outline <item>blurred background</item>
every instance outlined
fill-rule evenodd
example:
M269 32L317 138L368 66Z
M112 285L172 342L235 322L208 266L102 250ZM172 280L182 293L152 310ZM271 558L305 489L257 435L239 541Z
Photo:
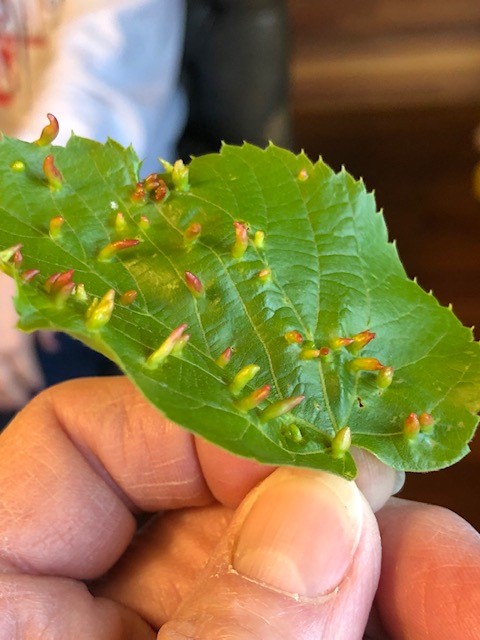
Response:
M421 287L432 290L443 305L453 303L453 310L466 326L476 325L476 339L480 339L480 203L473 197L472 172L480 154L474 143L476 129L480 124L480 2L476 0L321 0L288 0L291 31L291 101L295 146L304 149L312 159L320 155L337 170L343 164L357 177L363 176L368 187L375 190L378 206L383 207L391 238L396 238L399 252L410 277L417 276ZM458 512L480 530L480 439L477 435L470 455L453 467L433 474L408 474L402 497L444 505Z

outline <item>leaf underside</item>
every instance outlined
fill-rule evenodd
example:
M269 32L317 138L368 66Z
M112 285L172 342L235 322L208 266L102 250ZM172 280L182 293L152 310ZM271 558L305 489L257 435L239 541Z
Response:
M321 159L313 165L304 154L296 155L275 147L223 146L220 153L194 158L189 166L189 186L178 187L169 172L163 174L170 191L160 202L148 194L138 202L132 201L140 164L134 152L109 140L105 145L73 136L66 147L42 147L4 137L0 142L0 249L21 243L22 262L3 254L2 269L15 277L19 288L16 302L22 330L51 329L63 331L108 355L168 418L234 453L264 462L326 469L352 479L357 471L350 453L331 449L334 435L348 424L354 445L364 448L395 469L426 471L446 467L465 455L476 426L480 394L480 345L454 315L407 277L371 193L345 171L336 174ZM47 277L74 268L73 282L83 284L89 299L73 294L61 301L46 290ZM100 328L89 328L84 318L91 303L113 288L117 298L110 321ZM145 363L176 328L185 323L190 338L181 351L167 356L156 368ZM352 371L352 361L361 356L394 368L393 382L385 389L378 388L376 371ZM357 354L344 347L334 348L336 338L355 336L368 329L376 336ZM261 412L277 400L306 396L294 409L267 421ZM405 422L412 413L432 415L435 424L413 436L405 433ZM42 170L43 159L51 153L64 179L61 188L50 187ZM243 366L258 365L259 371L236 397L229 386ZM126 238L140 240L137 245L114 253L110 260L97 259L104 246ZM267 384L271 393L253 409L241 411L241 399ZM248 245L242 256L232 256L238 221L248 230ZM184 280L186 271L197 277L204 291L196 292ZM65 220L58 234L49 233L50 220L59 215ZM232 348L231 361L222 368L216 360L228 348ZM119 302L122 292L137 291L135 301ZM304 359L305 349L324 349L321 356ZM201 235L187 241L193 224L201 225ZM28 282L21 275L37 268L41 273ZM288 341L284 335L301 335L303 342ZM122 226L118 222L118 211L124 215Z

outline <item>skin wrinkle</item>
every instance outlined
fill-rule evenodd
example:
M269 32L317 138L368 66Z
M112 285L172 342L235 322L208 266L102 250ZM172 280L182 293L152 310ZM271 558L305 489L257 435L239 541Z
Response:
M148 437L148 430L152 429L152 417L154 416L157 441L159 432L168 444L170 433L175 432L178 428L160 418L158 413L152 409L143 423L132 420L131 406L138 406L140 415L145 413L145 403L135 390L120 394L121 402L118 402L119 396L117 386L118 377L105 378L109 391L107 405L113 410L104 412L110 419L102 423L102 431L109 430L110 471L106 470L101 460L94 454L89 454L88 461L121 499L130 511L157 511L158 505L144 499L139 502L139 494L143 494L144 485L133 477L132 473L142 477L146 468L151 475L163 465L157 466L158 450L152 448L152 439ZM189 455L185 454L177 456L178 460L184 460L190 463L190 468L195 467L195 473L190 473L190 481L183 483L185 487L199 485L199 500L205 504L205 493L207 489L201 472L192 437L189 433L185 438L183 448L189 448ZM100 430L94 430L92 443L89 412L75 416L75 420L70 420L71 424L85 423L85 427L77 427L77 432L86 434L87 442L74 441L77 448L90 450L94 447L101 452L101 457L105 458L104 439ZM56 402L56 414L60 424L64 429L64 405L58 392L55 396ZM167 485L163 481L161 485L152 483L154 501L163 495L162 487ZM132 455L131 439L134 433L135 451ZM182 502L175 496L171 501ZM141 464L136 463L140 455L142 460ZM179 470L179 475L183 475L183 470ZM122 490L121 485L129 487ZM130 391L131 385L125 386ZM113 457L111 451L117 452ZM104 403L102 394L102 408Z
M178 605L192 588L193 582L199 571L203 569L213 547L226 528L232 514L227 508L217 505L167 513L163 518L152 518L145 530L136 537L126 554L109 575L92 586L93 593L109 597L129 607L147 620L153 628L158 628L171 618Z
M435 593L442 592L442 586L438 580L444 575L444 571L450 569L454 571L462 567L457 563L444 562L443 564L435 567L426 567L420 565L419 570L421 593L420 605L418 609L418 619L421 629L421 633L420 637L434 640L438 637L435 630L435 620L431 618L428 614L429 585L435 585ZM429 538L429 544L436 546L438 555L443 549L447 560L451 551L451 545L448 544L446 536L452 536L454 530L450 520L439 527L434 521L433 517L427 517L426 520L430 520L432 525L431 534ZM457 600L451 598L445 603L440 602L439 606L443 608L453 609L449 614L450 619L459 619L460 615L464 620L465 612L462 610L461 603ZM452 571L448 571L447 575L443 578L449 582L444 586L450 590L454 584L451 580L452 575ZM468 586L462 574L462 590Z
M32 401L37 403L44 402L43 410L46 415L52 414L56 424L64 435L89 466L107 485L124 504L131 512L134 506L128 497L114 481L95 454L84 445L76 439L72 437L63 420L56 401L57 397L50 387ZM58 476L54 469L50 469L57 477L63 484L64 478ZM42 445L48 452L48 448L43 440ZM38 464L38 459L34 459Z
M417 618L420 624L421 628L421 637L426 638L426 639L430 638L430 633L428 629L428 615L426 615L427 587L427 581L423 578L425 578L424 571L419 566L418 574L421 579L418 583L420 584L420 600L419 605L417 609Z
M249 622L249 626L250 628L253 622L253 629L254 635L252 636L253 640L258 638L258 630L260 629L272 627L277 632L282 629L281 619L285 616L285 612L281 610L277 610L274 619L267 617L269 611L266 611L264 615L259 612L257 607L255 611L255 616L251 621L250 608L246 606L246 603L240 602L236 603L234 602L234 609L236 608L240 611L244 610L246 613L245 617ZM283 638L289 640L288 636L284 636L283 632L281 632L281 636L277 636L279 640ZM251 632L251 629L244 626L241 627L246 631ZM262 621L262 627L258 627L258 620ZM234 620L238 620L238 615L234 615Z
M10 616L15 616L15 635L1 636L8 640L38 639L59 640L72 637L88 638L94 640L107 640L133 638L132 629L143 631L148 627L126 608L102 598L94 598L85 585L70 579L54 578L47 576L19 576L2 585L7 589L7 598L10 594L8 611ZM65 625L68 625L69 634L65 635ZM150 638L154 639L155 635L153 629ZM146 637L143 633L142 639Z
M116 518L112 517L113 503L109 508L105 509L106 485L103 490L104 499L97 499L96 486L101 493L100 487L105 483L98 477L98 483L90 477L81 491L89 495L89 508L85 505L85 501L79 498L80 486L72 485L73 493L69 489L69 478L76 468L76 463L72 467L62 464L52 472L52 464L45 464L45 455L31 460L36 472L34 477L28 474L21 489L23 493L29 494L28 487L34 483L32 497L42 495L51 496L51 500L46 499L43 510L33 511L35 503L27 499L28 506L20 518L16 514L15 518L3 520L8 522L6 532L17 528L20 532L20 548L18 538L4 545L4 552L23 573L36 574L42 571L41 567L49 567L49 559L52 547L57 549L55 564L59 566L71 556L76 545L77 523L82 525L90 520L92 515L91 510L92 504L97 515L110 512L109 522L105 521L105 516L97 518L97 527L99 521L108 527L116 527ZM61 527L52 526L41 514L50 511L57 514L64 513L64 522ZM41 403L36 403L41 413L32 415L39 420L42 416ZM36 522L41 522L41 537L35 529ZM102 534L98 537L92 534L90 542L102 539ZM41 478L49 478L45 482L43 492L41 488ZM59 493L49 491L49 487L59 487ZM17 553L13 554L11 548L14 544L18 547ZM52 447L45 448L53 459ZM59 480L64 468L67 475ZM63 442L64 433L60 430L62 437L58 444ZM74 447L69 438L64 441ZM33 443L33 451L37 450L36 443ZM86 544L88 548L91 553L92 545ZM78 460L85 460L80 454ZM117 512L117 518L122 515Z
M67 427L67 422L64 421L62 414L63 406L57 402L57 396L49 388L44 393L47 401L52 412L56 419L58 425L66 436L92 469L101 477L130 511L135 511L135 504L122 489L110 474L101 461L88 446L89 445L80 442L75 438ZM118 398L112 398L106 405L115 407L118 410L119 405L124 414L124 422L129 423L129 421L125 419L127 414L123 402L118 404ZM102 428L106 428L104 424ZM82 430L78 429L79 433Z
M479 540L478 533L457 515L443 508L392 498L379 515L384 551L384 569L377 598L384 627L395 637L410 637L414 640L449 640L453 639L476 640L479 632L478 615L480 604L480 589Z
M2 548L0 552L0 557L4 558L18 570L22 572L27 572L31 574L38 573L33 568L32 563L27 561L18 554L14 553L9 542L8 538L3 537L2 543ZM62 535L53 528L46 528L41 539L37 545L39 550L51 540L58 539L67 539L67 536ZM29 477L27 482L35 482L35 485L42 487L43 494L48 500L49 496L55 502L55 494L50 489L51 484L46 484L42 482L42 474L38 474L33 478ZM9 509L5 511L10 517L12 522L16 522L19 529L23 528L22 521L26 518L28 523L30 518L29 514L23 514L20 509L17 510ZM50 474L60 480L57 472L49 464L44 464L44 468L49 469ZM24 452L22 458L34 460L38 464L45 460L40 461L31 454ZM6 552L7 558L4 557Z
M0 558L2 563L12 567L12 571L8 571L5 573L15 573L35 575L36 573L31 563L30 563L23 558L21 558L19 554L14 552L9 545L2 544L0 550Z
M435 619L428 615L429 607L427 603L430 596L428 588L428 585L435 585L435 593L443 591L442 587L450 589L454 583L450 582L450 575L445 576L446 583L443 584L439 583L439 575L442 576L443 569L450 567L458 568L458 565L442 564L444 565L433 567L428 567L422 574L423 589L422 594L422 605L419 610L421 613L422 631L426 634L418 637L430 640L437 640L438 634L435 628L436 623ZM448 619L453 620L457 620L461 619L465 621L467 615L470 613L473 620L476 613L472 606L465 610L464 602L457 598L450 598L447 600L437 602L440 608L448 611ZM478 586L477 582L464 580L462 576L462 580L459 584L463 590L468 590L469 583L473 586ZM477 630L471 628L471 632L476 634ZM476 640L476 635L471 635L472 640ZM461 593L460 589L457 593Z

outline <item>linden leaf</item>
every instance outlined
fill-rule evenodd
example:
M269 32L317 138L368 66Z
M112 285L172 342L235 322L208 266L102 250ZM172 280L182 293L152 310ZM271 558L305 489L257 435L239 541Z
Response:
M407 277L371 193L345 171L336 174L321 160L313 164L305 157L271 146L263 150L247 144L241 147L223 146L220 153L193 159L188 168L178 163L138 183L139 162L134 152L110 140L104 145L73 136L65 148L29 144L4 137L0 144L0 225L1 241L0 266L17 280L20 327L28 331L43 328L64 331L111 357L152 403L173 421L237 454L268 463L323 468L352 479L356 470L349 449L350 443L365 448L396 469L427 471L450 465L465 455L476 426L480 403L480 346L454 315Z

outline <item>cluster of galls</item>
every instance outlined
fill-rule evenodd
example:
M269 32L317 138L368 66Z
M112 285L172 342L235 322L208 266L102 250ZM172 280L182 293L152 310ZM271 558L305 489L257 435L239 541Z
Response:
M149 199L157 203L163 201L167 196L169 192L167 180L176 191L185 192L189 190L189 170L182 160L177 160L173 165L164 160L160 160L165 170L164 174L152 173L143 180L137 183L131 195L131 201L136 204L145 205Z
M329 359L331 355L331 350L336 351L340 349L345 348L354 355L358 354L368 343L375 338L375 334L369 330L365 330L350 337L334 337L329 340L328 346L317 347L312 341L305 341L302 335L299 331L293 330L285 333L284 338L290 344L296 344L300 346L300 350L299 357L304 360L323 359ZM381 389L385 389L392 383L394 372L394 367L380 363L378 359L371 357L355 357L348 364L348 368L352 373L363 372L375 372L377 386Z
M428 412L424 412L419 415L413 412L404 420L403 431L404 436L409 440L415 439L420 433L429 434L433 432L435 421L433 417Z
M376 374L376 384L379 389L384 390L391 385L394 375L394 368L389 365L383 365L377 358L358 356L359 352L374 339L376 334L369 330L365 330L350 337L334 337L329 340L329 346L317 347L312 341L305 341L301 333L296 330L290 330L283 335L288 344L295 344L300 347L299 358L305 360L311 360L315 359L330 360L332 350L336 351L345 347L354 357L347 364L348 369L355 374L362 372L372 372ZM432 433L435 422L434 418L427 412L423 412L419 416L415 413L410 413L404 422L402 431L407 440L412 440L421 433L428 435ZM335 457L341 457L350 446L351 442L351 431L347 425L337 432L332 441L331 454Z
M73 281L74 270L70 269L64 272L57 272L47 277L43 285L43 289L50 298L55 307L62 308L69 298L82 303L88 303L89 297L82 282L77 284ZM115 291L110 288L101 299L94 298L85 312L85 323L87 328L91 330L99 330L108 323L111 318L114 309ZM23 245L19 244L0 252L0 262L4 265L11 264L20 274L20 278L25 282L32 282L41 272L37 269L28 269L20 272L23 259L21 251ZM126 306L132 303L137 295L137 290L129 290L119 296L119 303Z
M350 337L332 337L326 345L319 347L304 338L299 331L293 330L284 333L286 343L299 345L299 358L303 360L329 359L332 352L345 348L354 356L347 365L352 373L375 372L377 387L387 389L393 381L394 370L392 366L381 364L377 358L358 356L359 352L375 338L375 334L367 329ZM177 191L184 192L189 190L188 168L179 160L172 164L162 161L165 170L164 174L153 173L135 186L131 196L132 203L142 205L149 200L157 203L163 201L169 193L167 182ZM257 408L269 397L271 386L266 384L244 395L241 394L261 369L257 365L249 363L238 371L228 385L237 409L244 414ZM89 299L83 284L73 283L73 268L65 272L52 274L45 280L44 289L56 306L61 307L70 297L87 304ZM146 358L144 367L154 370L163 364L170 355L180 356L190 337L185 331L188 325L182 323L170 333L157 349ZM84 315L86 328L97 332L110 321L115 305L115 291L111 288L100 298L93 298ZM258 229L250 238L248 224L235 220L231 257L241 260L251 242L256 249L264 249L265 233ZM277 400L258 411L258 419L264 423L289 413L304 400L303 394ZM420 433L432 433L434 418L425 412L419 415L412 413L404 420L403 433L411 441ZM124 251L140 244L139 238L123 238L108 243L99 251L97 258L101 263L110 261ZM333 458L342 458L351 446L352 435L349 426L344 426L332 437L330 451ZM61 189L64 177L55 165L53 155L48 154L43 163L43 173L51 190ZM200 278L189 270L184 273L184 284L195 298L202 298L206 293ZM48 113L49 122L36 142L39 146L50 144L58 133L58 121ZM188 251L201 238L202 228L200 223L192 222L183 233L184 246ZM17 245L0 253L0 262L10 262L18 269L22 263L21 245ZM280 428L282 435L297 445L304 440L298 425L285 423ZM49 221L49 235L54 240L60 239L65 220L59 214ZM230 346L217 357L216 364L223 370L230 362L234 349ZM123 212L117 211L114 223L115 231L119 234L125 233L128 227ZM129 305L136 299L137 291L130 289L119 296L120 305ZM36 268L21 273L22 280L29 282L40 273ZM271 278L271 270L266 266L258 274L258 279L263 283ZM151 226L148 218L142 215L138 224L140 229L146 230ZM24 164L20 160L11 166L14 171L24 171ZM309 177L304 169L297 177L303 181Z
M242 258L251 242L254 247L261 249L264 247L265 239L264 231L256 230L251 239L249 236L248 226L243 222L233 221L234 232L234 239L231 250L231 257L237 260ZM198 276L190 271L186 271L184 275L184 282L187 288L194 297L199 298L203 297L205 293L204 285ZM201 223L193 222L187 227L183 235L184 246L188 251L200 239L202 231ZM271 278L271 270L267 268L263 268L258 274L259 281L265 282Z

